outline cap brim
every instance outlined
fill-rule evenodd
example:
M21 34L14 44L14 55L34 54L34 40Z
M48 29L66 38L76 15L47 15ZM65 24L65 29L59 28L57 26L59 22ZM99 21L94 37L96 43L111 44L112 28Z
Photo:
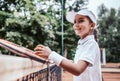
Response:
M66 17L67 21L72 22L70 23L74 23L74 20L75 16L77 13L73 11L68 12L66 13Z
M78 14L86 16L87 15L83 13L79 13L72 11L66 13L66 18L68 22L73 23L74 23L75 16Z
M66 17L67 21L72 22L70 23L74 23L75 16L78 14L80 15L87 16L96 24L96 17L95 19L94 15L90 15L93 13L88 12L90 13L83 11L78 12L70 11L66 13Z

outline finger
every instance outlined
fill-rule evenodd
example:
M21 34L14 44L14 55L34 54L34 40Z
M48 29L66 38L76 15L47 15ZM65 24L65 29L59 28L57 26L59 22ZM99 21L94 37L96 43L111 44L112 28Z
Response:
M42 51L35 51L34 54L39 55L37 54L42 54L44 52Z
M37 45L34 50L37 51L41 50L39 49L46 47L42 45Z
M33 50L36 51L40 51L41 48L39 47L37 47Z
M37 51L42 50L40 49L44 47L38 46L33 50Z
M33 50L36 51L44 51L45 49L46 48L37 47Z
M33 53L43 58L48 58L43 54L44 53L40 51L37 51Z
M40 48L46 47L44 45L40 44L38 45L36 46L38 47L42 47Z

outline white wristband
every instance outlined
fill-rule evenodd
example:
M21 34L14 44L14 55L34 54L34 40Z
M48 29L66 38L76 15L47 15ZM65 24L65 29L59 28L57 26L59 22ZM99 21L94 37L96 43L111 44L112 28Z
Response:
M57 66L59 66L61 62L64 58L64 57L53 51L52 51L48 58L50 60L54 61Z

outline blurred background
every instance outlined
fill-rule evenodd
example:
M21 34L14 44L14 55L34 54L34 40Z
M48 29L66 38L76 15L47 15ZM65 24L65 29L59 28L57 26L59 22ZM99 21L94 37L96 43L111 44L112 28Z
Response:
M86 8L90 9L94 12L97 17L98 24L99 26L98 28L99 32L98 41L100 48L105 48L106 60L108 62L120 62L120 32L120 1L118 0L63 0L63 3L62 0L0 0L0 37L1 39L5 39L33 50L37 44L43 44L50 47L51 49L56 51L61 54L66 56L67 58L72 59L74 58L75 50L77 45L77 41L80 39L75 34L72 27L73 24L70 23L66 20L65 16L67 11L73 11L71 10L77 11L81 9ZM14 54L2 48L0 48L1 53L10 55L10 54L14 55Z

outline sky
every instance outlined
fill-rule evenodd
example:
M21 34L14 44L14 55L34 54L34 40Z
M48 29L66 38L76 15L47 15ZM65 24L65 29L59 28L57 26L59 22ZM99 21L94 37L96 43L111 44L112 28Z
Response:
M97 16L97 10L98 6L101 6L99 5L104 4L108 9L113 8L117 9L120 8L120 0L89 0L89 3L87 7L88 7L88 9L92 10L95 15ZM72 4L75 0L68 0L66 1L71 1Z
M88 8L94 12L97 17L97 10L98 6L101 6L99 5L104 4L108 9L113 8L117 9L120 8L120 0L89 0Z

